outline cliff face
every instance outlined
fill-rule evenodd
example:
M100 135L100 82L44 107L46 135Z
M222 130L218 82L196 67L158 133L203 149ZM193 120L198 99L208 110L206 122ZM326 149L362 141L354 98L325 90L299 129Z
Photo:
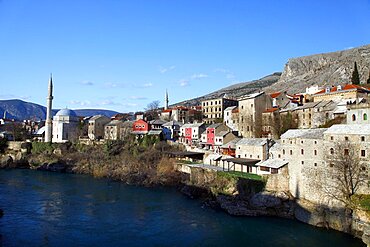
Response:
M370 45L367 45L351 49L335 52L314 55L289 59L278 82L273 85L266 88L266 91L270 92L277 91L287 91L290 93L294 93L304 91L306 87L313 85L327 86L350 83L352 72L354 68L354 63L357 62L357 66L359 71L361 83L365 83L369 76L370 64Z

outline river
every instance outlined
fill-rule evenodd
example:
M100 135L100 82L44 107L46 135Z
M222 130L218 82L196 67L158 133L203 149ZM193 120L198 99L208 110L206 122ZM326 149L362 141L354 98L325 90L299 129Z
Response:
M337 246L364 246L361 241L349 235L335 231L317 228L288 219L260 217L234 217L220 211L204 207L200 201L190 199L170 188L147 188L127 185L105 179L95 179L91 177L82 175L53 173L28 170L0 170L0 208L4 210L4 215L0 220L0 246L251 246L255 247L260 246Z

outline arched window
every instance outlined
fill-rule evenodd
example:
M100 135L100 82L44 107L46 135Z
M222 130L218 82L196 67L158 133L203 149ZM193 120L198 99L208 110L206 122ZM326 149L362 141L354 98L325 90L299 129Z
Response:
M365 112L363 115L363 120L367 120L367 114Z
M352 116L352 121L356 121L356 117L354 113Z

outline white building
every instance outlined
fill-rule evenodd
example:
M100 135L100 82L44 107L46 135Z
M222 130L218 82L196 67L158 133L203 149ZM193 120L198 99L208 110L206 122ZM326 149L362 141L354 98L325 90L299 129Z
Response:
M53 127L52 142L57 143L61 143L69 141L73 141L77 140L78 136L78 131L79 119L74 111L66 108L59 111L57 113L53 118Z

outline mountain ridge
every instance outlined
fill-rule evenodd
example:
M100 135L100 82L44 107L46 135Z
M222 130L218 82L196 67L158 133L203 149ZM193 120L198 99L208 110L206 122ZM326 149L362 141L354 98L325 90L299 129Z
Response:
M6 114L7 118L19 120L31 119L40 120L40 119L45 120L46 116L46 107L35 103L29 102L24 101L19 99L11 99L9 100L0 100L0 117L4 117L4 111L6 110ZM81 117L83 117L102 114L110 117L118 113L118 112L110 110L100 109L75 109L76 114ZM53 109L51 114L55 115L59 109Z

